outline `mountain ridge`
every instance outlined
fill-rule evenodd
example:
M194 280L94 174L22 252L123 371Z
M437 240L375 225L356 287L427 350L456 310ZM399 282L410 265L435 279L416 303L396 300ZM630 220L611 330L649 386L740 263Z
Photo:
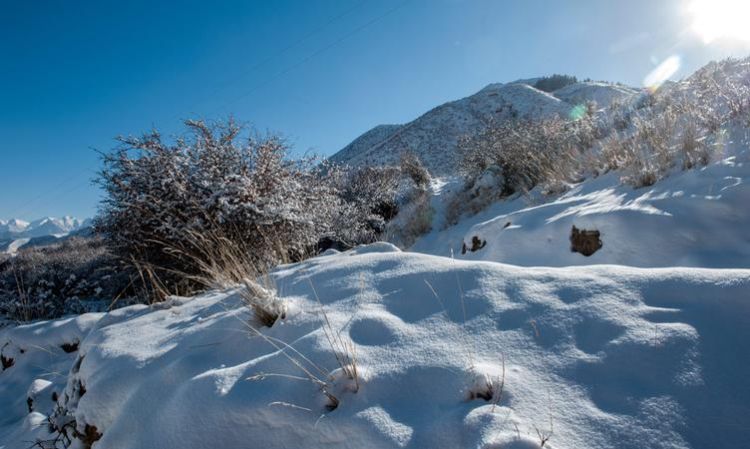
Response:
M328 158L333 162L351 166L370 165L385 165L397 163L402 152L407 151L414 152L434 175L446 175L453 174L458 161L458 142L462 136L480 131L491 123L520 118L535 120L556 117L567 117L575 107L588 101L595 101L599 107L609 106L613 101L636 98L643 90L614 83L586 81L572 83L548 93L533 86L542 78L532 78L506 83L492 83L469 96L436 106L413 120L404 124L378 125L363 133L342 149Z
M14 253L22 247L33 246L37 244L49 243L73 234L81 232L92 226L92 218L82 219L66 215L60 218L46 216L29 222L16 218L4 220L0 218L0 253Z

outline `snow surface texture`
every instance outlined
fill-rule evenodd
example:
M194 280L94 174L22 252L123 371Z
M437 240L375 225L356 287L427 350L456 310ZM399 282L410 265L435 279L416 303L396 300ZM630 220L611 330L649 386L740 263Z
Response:
M260 332L294 346L281 352L250 330L251 314L235 292L214 293L191 299L176 298L155 307L133 306L110 312L1 329L2 354L15 362L0 374L0 448L27 448L35 438L46 438L45 418L52 410L51 393L75 415L80 431L88 423L103 435L93 448L423 448L539 448L541 434L549 448L744 448L750 421L750 364L743 343L750 340L750 270L644 269L609 266L558 268L529 268L400 252L389 244L377 244L343 253L331 252L308 261L278 268L271 276L288 308L286 320ZM348 391L321 328L321 308L340 335L355 344L361 380L359 392ZM332 388L341 404L328 413L324 395L284 354L296 356L295 349L335 378ZM80 339L76 351L67 354L60 345ZM65 403L65 396L74 398L83 385L86 394Z
M365 133L329 159L335 162L353 166L370 165L385 165L397 163L402 152L413 151L433 174L439 176L455 174L458 161L457 145L460 138L478 132L491 123L516 118L529 118L535 120L554 117L567 117L573 108L588 101L595 101L599 107L606 107L616 100L634 99L640 93L632 88L600 82L584 82L572 84L550 94L525 84L536 80L528 80L504 84L490 84L472 96L438 106L413 121L403 125L380 125Z

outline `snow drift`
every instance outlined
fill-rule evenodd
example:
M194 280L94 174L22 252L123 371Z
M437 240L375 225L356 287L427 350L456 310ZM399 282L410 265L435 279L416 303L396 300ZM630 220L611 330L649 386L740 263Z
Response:
M27 448L33 440L50 438L45 421L56 406L67 409L80 431L93 426L101 436L92 448L306 447L311 448L537 448L543 438L550 448L742 448L750 422L750 365L742 346L750 337L750 270L646 269L609 266L558 268L525 268L401 252L387 244L377 244L343 253L333 251L302 263L279 267L270 277L288 307L287 318L270 328L257 328L265 337L291 345L280 351L250 329L254 321L235 291L211 293L193 299L176 298L155 307L133 306L110 312L0 329L3 358L14 360L0 375L4 412L0 421L0 448ZM354 344L361 380L360 390L354 394L341 379L322 328L322 310L334 329ZM327 374L341 404L328 412L325 397L286 356L304 357Z

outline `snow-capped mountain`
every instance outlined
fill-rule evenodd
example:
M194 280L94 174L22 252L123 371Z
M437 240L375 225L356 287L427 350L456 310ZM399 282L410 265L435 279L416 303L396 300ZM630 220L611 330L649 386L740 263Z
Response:
M67 234L80 228L83 223L83 221L70 216L66 216L61 218L47 217L42 218L32 221L24 231L25 237L38 237L42 236Z
M600 107L606 107L616 100L621 101L636 97L640 91L626 86L601 82L578 82L549 93L531 86L539 79L531 79L505 83L490 84L475 94L462 99L446 103L431 110L413 121L403 125L379 125L363 134L340 151L330 157L331 161L355 166L389 164L397 162L402 152L407 150L415 153L432 173L438 175L454 174L458 159L457 145L461 137L481 130L489 124L517 118L540 119L557 116L566 118L574 107L588 101L594 101Z
M91 219L82 220L71 216L65 216L61 218L46 217L28 222L18 219L0 220L0 253L14 253L22 247L32 246L35 244L45 244L55 240L84 230L91 227Z
M30 238L54 235L64 235L88 226L90 226L90 220L83 220L69 216L65 216L61 218L49 217L45 217L28 222L18 219L0 220L0 238Z
M19 219L11 219L9 220L0 220L0 237L5 235L16 234L22 233L29 225L29 223Z

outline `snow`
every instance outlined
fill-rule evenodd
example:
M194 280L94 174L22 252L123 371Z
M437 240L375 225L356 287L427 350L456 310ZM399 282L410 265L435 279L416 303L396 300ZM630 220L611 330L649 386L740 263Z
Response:
M11 219L9 220L0 220L0 236L11 234L20 233L24 231L29 225L29 223L19 219Z
M84 232L93 225L91 219L82 220L69 216L60 218L46 217L35 220L29 223L19 219L0 220L0 253L15 254L20 248L25 247L49 244L68 236Z
M341 253L334 252L297 264L279 267L270 277L288 307L287 319L260 333L293 346L281 352L251 330L251 314L234 291L214 292L191 299L178 297L156 307L133 306L110 312L0 329L4 356L14 356L15 364L0 374L0 396L6 399L0 429L0 448L26 448L35 437L44 438L46 426L38 426L51 411L51 404L38 398L56 392L67 401L80 427L93 424L103 436L93 447L141 448L146 447L470 448L539 447L539 433L551 435L545 448L657 448L742 447L750 420L750 365L739 343L750 339L750 270L643 269L614 266L531 268L402 252L386 243ZM321 309L341 335L355 345L361 385L355 394L340 377L330 382L341 404L327 412L325 395L285 356L298 351L335 378L340 371L322 330ZM503 389L499 401L469 398L487 394L487 382ZM80 338L77 352L66 354L59 346ZM25 400L30 394L38 405L30 414ZM85 395L76 398L78 386L85 385Z
M83 222L75 217L66 216L61 218L47 217L32 221L26 229L24 229L24 235L28 237L39 237L43 236L67 234L80 228Z
M406 125L382 125L365 134L332 159L354 165L394 163L404 148L413 149L432 171L430 203L434 210L433 230L405 252L385 241L342 252L331 250L307 261L278 267L263 281L275 289L287 315L270 328L261 327L237 290L212 291L192 298L173 297L164 302L22 325L0 321L0 449L24 448L54 437L50 424L75 425L78 433L94 436L93 447L77 439L73 449L249 447L276 448L583 448L745 448L750 421L750 366L743 343L750 341L750 188L750 141L746 127L726 130L723 152L705 168L673 172L652 186L635 189L622 183L618 172L592 177L557 195L543 195L539 190L500 201L445 228L450 194L461 184L454 176L457 138L491 120L505 120L517 115L537 118L568 114L573 106L592 99L602 106L638 98L638 90L606 83L580 82L547 94L523 81L489 85L474 95L438 107ZM12 245L19 248L23 232L65 233L85 225L71 218L0 222L0 231L14 226ZM570 251L571 227L600 231L603 247L589 257ZM329 337L340 338L356 360L358 379L348 378ZM486 190L498 184L500 173L488 173L478 184ZM690 96L688 82L661 87ZM477 251L461 251L475 239L485 243Z
M581 104L590 101L594 101L599 108L609 107L616 101L624 102L636 99L641 91L630 87L602 82L580 82L569 85L557 90L553 93L556 97L571 104Z
M29 238L22 238L20 239L16 239L12 241L8 244L6 249L5 252L12 255L16 253L18 250L20 248L27 244L31 239Z
M550 94L530 86L536 79L491 84L471 96L441 105L429 111L413 121L403 125L380 125L363 134L329 159L335 162L355 166L393 164L398 162L401 153L406 150L414 152L421 160L433 175L444 176L455 174L458 160L457 147L459 138L485 128L489 123L517 118L540 119L554 117L567 117L572 108L587 100L594 100L602 107L609 105L615 99L623 100L635 96L638 91L627 87L604 83L577 83Z
M457 258L492 261L528 266L564 266L602 264L617 264L642 267L690 266L715 268L750 267L750 235L747 231L750 215L750 138L745 130L738 130L728 144L722 158L701 169L674 172L653 186L635 189L620 182L620 173L611 173L582 182L560 196L547 197L534 190L529 195L498 202L475 216L463 218L457 225L446 228L442 216L445 205L438 207L432 233L422 237L410 249L415 251L439 255L455 254ZM569 238L573 224L579 228L600 230L603 247L590 257L571 252ZM470 247L473 236L488 243L478 251L461 254L463 243ZM435 194L433 204L444 203L450 191L459 187L455 180L451 187Z

